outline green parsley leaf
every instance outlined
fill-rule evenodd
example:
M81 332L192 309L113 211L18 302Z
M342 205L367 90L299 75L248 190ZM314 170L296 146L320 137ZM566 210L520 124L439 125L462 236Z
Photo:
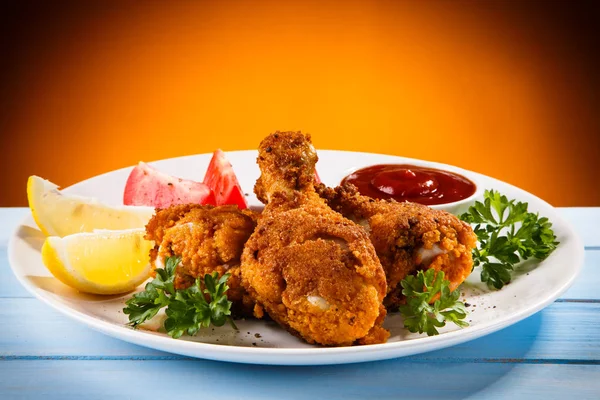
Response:
M528 212L528 203L510 200L505 196L494 190L486 190L484 194L484 203L477 201L468 211L460 216L461 219L474 225L473 229L478 238L479 247L473 250L474 267L481 266L481 280L493 288L500 289L511 280L511 273L519 262L532 258L542 260L549 256L556 248L559 243L551 229L552 225L547 218L541 217L536 213Z
M400 306L400 311L404 318L404 327L411 332L426 333L430 336L439 334L437 328L445 326L447 321L462 327L468 326L467 322L463 321L467 314L464 303L458 301L460 291L456 290L451 292L449 288L449 281L444 279L444 272L429 269L424 272L419 270L417 275L408 275L401 283L403 289L402 293L406 298L406 304ZM432 304L431 301L439 294L438 298Z
M228 321L235 327L231 318L231 308L232 302L227 300L225 293L228 289L226 282L230 275L225 273L219 280L217 272L213 272L213 274L206 274L203 281L198 277L194 284L187 289L178 291L166 310L167 318L164 325L166 330L172 337L177 338L186 333L192 336L196 334L200 328L205 328L211 325L222 326Z
M229 288L226 282L230 275L225 274L219 278L218 273L206 274L203 279L197 278L192 286L183 290L175 290L174 283L175 270L182 258L174 256L167 258L164 269L156 268L156 278L145 285L145 290L136 294L130 299L126 301L126 307L122 310L129 318L129 324L135 327L153 318L164 306L167 317L164 323L164 327L168 334L174 338L180 338L183 334L196 335L200 328L205 328L211 325L222 326L228 321L233 327L237 329L231 317L231 310L232 302L228 301L226 293Z
M181 259L180 257L169 257L166 261L165 269L156 268L156 277L150 282L146 284L144 291L134 294L132 298L126 301L126 307L122 310L129 317L129 324L135 327L153 318L161 308L166 307L169 303L169 296L174 295L175 291L173 282L175 269Z
M162 290L170 295L175 295L174 282L174 277L176 266L181 262L181 257L174 256L166 258L165 269L157 268L156 271L156 278L151 282L155 288Z
M162 291L157 290L155 286L150 282L145 285L145 290L136 294L130 299L126 301L126 306L123 310L124 313L129 316L129 323L134 327L151 319L157 314L159 310L168 304L168 299Z

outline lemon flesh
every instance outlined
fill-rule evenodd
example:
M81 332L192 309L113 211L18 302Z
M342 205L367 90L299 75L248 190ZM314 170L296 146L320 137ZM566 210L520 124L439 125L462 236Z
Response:
M34 220L42 232L47 236L58 236L63 237L71 234L83 232L91 232L95 229L121 230L135 228L141 228L145 226L155 211L152 207L130 206L110 206L103 204L92 198L73 195L63 194L58 190L58 186L37 176L31 176L28 181L27 190L28 201Z
M152 270L148 253L153 246L153 242L144 239L145 229L133 229L119 231L104 231L92 233L81 233L63 237L52 236L47 238L42 248L42 258L43 262L53 275L64 283L82 292L98 294L119 294L133 290L148 278Z

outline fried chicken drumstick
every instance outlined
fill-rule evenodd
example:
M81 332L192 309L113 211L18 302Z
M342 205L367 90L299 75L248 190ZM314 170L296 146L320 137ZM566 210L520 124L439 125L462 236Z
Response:
M472 254L477 239L470 225L460 220L452 214L415 203L377 200L361 195L351 183L332 189L320 184L316 189L331 208L364 227L367 232L386 273L388 292L384 304L391 309L397 309L403 299L401 282L407 275L415 273L419 270L432 268L443 271L446 279L450 280L450 289L455 290L471 273L473 263Z
M233 302L233 312L238 315L251 315L253 305L241 284L240 259L245 243L253 231L259 214L249 210L240 210L235 206L206 206L194 204L172 206L157 211L146 226L146 239L155 241L155 246L150 255L151 261L156 266L162 268L167 257L180 256L182 262L176 267L174 284L176 289L183 289L191 286L196 278L216 271L221 276L226 273L232 274L227 282L229 289L227 293L228 299Z
M389 333L380 326L385 316L385 308L381 305L386 292L385 274L365 231L353 222L330 209L315 191L313 179L317 155L308 135L297 132L277 132L264 139L260 145L258 161L261 173L254 190L267 204L255 230L245 245L241 261L243 285L256 303L255 315L260 318L264 310L274 320L289 331L310 343L338 346L356 344L380 343L386 341Z

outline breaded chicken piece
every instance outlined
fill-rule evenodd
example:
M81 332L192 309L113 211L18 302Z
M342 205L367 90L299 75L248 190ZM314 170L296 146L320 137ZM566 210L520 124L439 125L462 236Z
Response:
M403 299L401 282L407 275L415 273L419 270L432 268L443 271L446 279L450 280L450 290L456 289L471 273L473 264L472 251L476 244L477 239L470 225L460 220L450 213L440 210L436 210L420 204L390 200L376 200L369 197L360 195L355 186L348 184L332 189L320 184L316 189L331 208L364 227L368 234L386 273L388 292L384 303L388 308L397 309Z
M254 230L259 213L249 210L240 210L235 206L220 206L216 207L191 204L174 206L158 210L146 226L146 239L155 241L155 246L150 255L155 266L163 267L165 258L176 255L181 257L181 263L176 267L174 284L176 289L182 289L191 286L196 278L216 271L221 276L226 273L232 274L227 282L229 289L227 293L228 299L233 302L233 309L236 314L250 314L254 304L247 295L241 284L240 259L244 245Z
M330 209L314 190L314 166L318 158L308 136L298 132L275 132L260 143L258 162L262 173L255 187L256 194L268 202L254 232L246 244L241 261L243 285L257 305L254 315L261 317L264 309L271 318L289 331L310 343L337 346L385 342L390 334L380 326L385 316L385 309L382 304L386 291L385 274L365 231L354 223Z

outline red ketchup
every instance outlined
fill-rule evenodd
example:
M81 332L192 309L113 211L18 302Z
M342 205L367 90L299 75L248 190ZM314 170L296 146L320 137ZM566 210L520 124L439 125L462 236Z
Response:
M448 171L412 165L385 164L376 165L357 170L343 179L342 184L348 182L356 186L361 194L370 197L380 199L394 199L399 202L408 201L428 205L447 204L467 198L476 192L476 187L474 183L462 176Z

